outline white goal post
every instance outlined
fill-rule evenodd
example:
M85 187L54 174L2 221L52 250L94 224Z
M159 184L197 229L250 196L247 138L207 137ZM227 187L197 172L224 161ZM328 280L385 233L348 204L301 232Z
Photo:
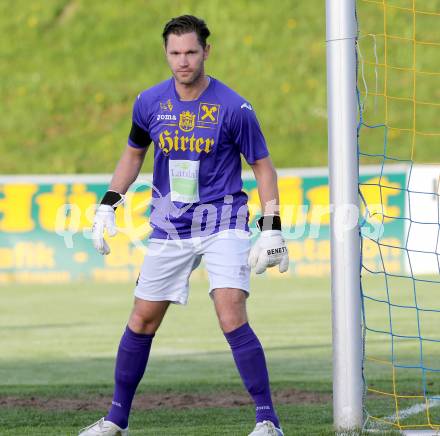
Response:
M363 420L362 341L360 281L360 243L358 223L359 202L358 189L357 113L356 74L356 48L357 26L355 14L355 0L326 0L327 87L330 205L331 203L331 245L333 360L333 390L334 424L336 432L344 432L361 428Z

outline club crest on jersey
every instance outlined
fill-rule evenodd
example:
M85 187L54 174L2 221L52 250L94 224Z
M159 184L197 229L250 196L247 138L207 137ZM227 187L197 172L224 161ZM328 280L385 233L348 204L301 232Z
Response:
M182 131L187 132L191 131L194 129L195 123L195 114L189 111L184 111L180 113L179 122L179 127Z
M171 112L173 108L172 102L169 98L165 103L159 102L161 111L164 112Z

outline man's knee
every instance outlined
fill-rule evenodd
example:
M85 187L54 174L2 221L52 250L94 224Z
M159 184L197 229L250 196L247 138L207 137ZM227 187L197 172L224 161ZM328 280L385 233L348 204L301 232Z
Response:
M133 312L130 317L128 324L131 330L136 333L149 334L154 334L157 330L160 324L160 322L145 315L145 314Z
M140 301L136 300L128 324L129 328L136 333L149 334L154 334L159 327L166 312L169 302L154 302Z
M220 316L219 317L219 323L221 328L224 333L229 333L235 330L243 325L247 322L247 318L241 314L225 314Z
M247 322L246 305L246 295L242 290L229 288L220 288L213 291L213 295L216 311L220 326L223 332L226 333L230 332L238 328Z

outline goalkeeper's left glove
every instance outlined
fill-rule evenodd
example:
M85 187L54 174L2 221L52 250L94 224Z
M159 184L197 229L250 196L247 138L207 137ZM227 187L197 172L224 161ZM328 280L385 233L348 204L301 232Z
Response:
M261 231L261 235L251 248L248 260L249 265L251 268L255 268L255 272L259 274L263 273L268 267L279 265L279 271L282 273L287 271L289 266L289 259L288 252L281 230L281 222L280 217L271 215L272 216L262 216L257 222L257 226Z
M110 249L104 238L104 230L107 230L108 235L112 237L116 235L117 231L115 221L115 211L118 205L122 204L124 201L124 196L114 191L107 191L102 200L101 203L96 210L92 231L92 235L93 245L100 254L107 255L110 253Z

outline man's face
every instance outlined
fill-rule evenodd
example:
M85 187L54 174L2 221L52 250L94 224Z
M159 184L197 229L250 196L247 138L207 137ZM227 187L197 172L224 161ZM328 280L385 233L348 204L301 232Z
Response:
M177 82L184 85L190 85L197 81L204 72L204 62L207 58L209 53L209 44L204 50L199 42L195 32L180 35L172 34L168 35L167 44L165 48L168 63Z

